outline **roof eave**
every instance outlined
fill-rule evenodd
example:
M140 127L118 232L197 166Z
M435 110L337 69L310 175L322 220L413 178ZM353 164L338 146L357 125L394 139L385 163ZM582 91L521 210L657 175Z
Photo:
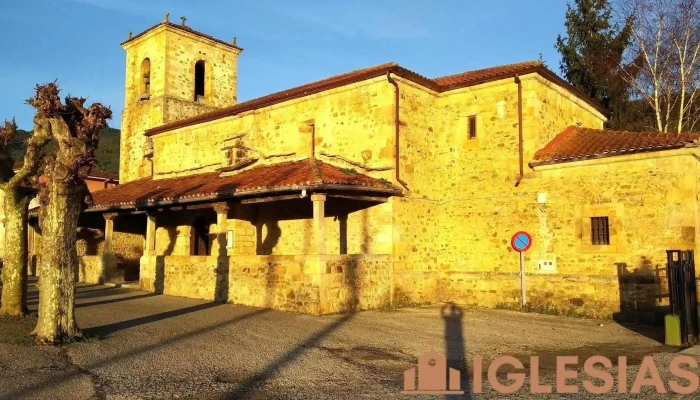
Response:
M259 189L247 191L226 193L219 193L203 196L196 196L156 201L147 201L108 205L101 207L88 208L83 212L101 212L125 210L138 210L164 206L182 205L243 198L266 194L293 192L304 190L316 191L329 190L353 191L379 193L387 195L387 197L402 195L402 190L394 187L390 188L386 187L377 187L353 185L317 184L315 185L296 185L279 188L275 188Z

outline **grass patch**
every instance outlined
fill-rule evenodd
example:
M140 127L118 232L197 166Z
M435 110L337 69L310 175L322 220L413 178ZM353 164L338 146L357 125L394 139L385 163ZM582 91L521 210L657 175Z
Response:
M25 346L29 346L33 344L34 342L34 337L28 334L17 334L12 337L11 342L12 344L16 345Z
M351 175L357 174L357 171L353 168L340 168L340 172L341 171L346 174Z

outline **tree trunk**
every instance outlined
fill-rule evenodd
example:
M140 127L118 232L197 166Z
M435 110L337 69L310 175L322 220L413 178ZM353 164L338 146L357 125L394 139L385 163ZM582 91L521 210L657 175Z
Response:
M42 232L42 253L39 286L40 296L38 321L34 333L38 343L56 343L81 335L75 319L75 279L78 262L76 244L77 224L85 194L81 186L61 181L51 177L42 191L46 189L40 217Z
M27 287L27 227L29 196L20 192L15 188L7 187L5 191L4 209L5 213L5 250L3 262L2 279L3 286L0 304L0 315L21 316L27 313L26 299Z

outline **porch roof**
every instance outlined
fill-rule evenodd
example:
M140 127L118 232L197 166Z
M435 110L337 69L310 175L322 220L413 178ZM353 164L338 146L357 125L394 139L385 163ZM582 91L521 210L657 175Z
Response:
M144 178L93 193L93 203L87 211L100 211L137 208L161 205L177 204L212 201L238 197L253 196L266 193L285 192L305 189L314 190L350 190L364 192L380 192L388 196L401 194L401 190L386 181L373 178L347 169L343 169L314 159L306 159L298 161L284 162L250 168L236 173L228 172L211 172L172 178L158 179Z

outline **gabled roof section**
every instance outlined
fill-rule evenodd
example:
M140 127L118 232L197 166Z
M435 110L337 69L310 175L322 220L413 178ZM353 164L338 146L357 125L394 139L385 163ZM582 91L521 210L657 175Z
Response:
M669 133L616 131L586 128L571 126L559 134L542 149L536 152L533 160L529 163L530 167L541 165L562 163L617 156L629 154L667 150L688 147L697 147L700 135L696 133L681 133L677 134Z
M232 174L215 172L163 179L144 178L93 193L93 204L89 209L98 210L132 208L178 202L182 203L197 202L248 196L260 194L307 189L329 189L383 192L390 196L400 194L401 190L386 182L349 170L344 169L313 159L299 160L255 167Z
M530 72L537 72L538 68L543 68L543 64L539 61L526 61L528 62L517 63L464 72L459 74L451 75L432 79L445 90L461 87L464 85L468 86L472 85L500 79L517 74L522 74Z
M172 23L168 21L164 21L140 33L121 43L121 47L133 41L160 27L165 26L181 31L189 33L215 42L230 48L235 49L239 51L243 51L243 48L237 46L237 45L220 40L211 36L195 30L187 26L180 25Z
M537 73L546 79L568 90L604 115L609 115L608 111L597 102L578 90L549 70L539 60L506 65L491 68L476 70L434 79L427 78L392 62L335 76L244 102L236 105L167 124L150 129L145 132L145 136L151 136L159 133L235 115L240 113L265 107L370 79L376 78L390 73L408 80L439 93L531 73Z

